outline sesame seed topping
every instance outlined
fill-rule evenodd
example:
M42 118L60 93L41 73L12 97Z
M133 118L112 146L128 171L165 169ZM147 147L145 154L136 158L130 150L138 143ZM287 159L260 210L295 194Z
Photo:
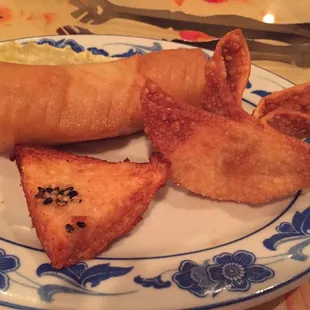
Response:
M71 198L72 198L78 195L78 192L76 191L73 191L69 192L68 196Z
M81 203L83 199L80 199L79 194L74 188L73 186L68 187L64 189L60 189L59 186L54 185L53 183L52 187L38 187L38 192L34 195L38 199L42 199L44 204L46 205L54 203L58 206L64 206L71 202L74 203Z
M66 224L65 227L65 228L68 233L72 233L74 231L74 227L70 224Z
M49 204L53 202L52 198L48 197L49 198L47 198L42 202L46 205Z
M85 228L86 226L87 225L83 222L77 222L77 226L81 228Z

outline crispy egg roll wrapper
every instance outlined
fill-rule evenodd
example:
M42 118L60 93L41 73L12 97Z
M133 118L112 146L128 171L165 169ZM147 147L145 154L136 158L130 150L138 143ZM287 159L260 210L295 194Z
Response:
M114 137L126 135L142 130L143 126L140 98L140 93L146 78L150 78L172 96L197 107L201 107L202 96L205 80L204 71L207 58L200 49L179 49L162 51L109 62L92 64L50 66L46 65L29 65L6 63L0 63L0 78L1 92L0 115L0 151L8 151L16 144L60 144Z

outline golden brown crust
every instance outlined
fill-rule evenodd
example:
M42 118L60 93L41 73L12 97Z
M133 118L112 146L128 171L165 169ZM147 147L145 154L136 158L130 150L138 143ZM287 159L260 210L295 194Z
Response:
M184 100L194 105L200 105L204 83L204 67L207 59L202 51L198 49L178 49L161 51L106 63L74 65L46 66L36 66L6 63L0 63L1 104L0 115L0 151L8 150L16 144L49 145L106 138L130 134L143 129L140 100L140 93L146 78L150 77L175 97Z
M79 260L92 258L108 247L111 243L132 230L140 220L156 192L166 183L170 169L170 162L160 154L155 153L150 156L150 163L141 163L124 162L112 163L89 157L62 152L47 148L17 146L10 159L15 160L21 175L22 184L30 214L39 239L54 268L61 268L75 263ZM61 189L71 185L78 193L77 200L70 201L65 205L60 206L55 203L44 205L45 198L41 199L36 198L38 186L45 188L50 187L53 183ZM72 233L67 232L65 228L66 223L75 227ZM76 224L81 220L87 226L81 228Z
M261 124L267 125L284 134L295 138L302 139L310 137L310 113L309 115L295 111L284 109L279 108L270 112L261 118L259 120Z
M161 90L159 86L155 84L152 80L148 79L145 84L141 92L141 103L143 107L143 113L142 111L145 127L144 131L151 137L153 128L156 128L156 135L158 142L164 144L168 152L168 148L172 152L180 143L191 135L196 130L199 123L199 118L203 116L200 114L193 114L187 115L186 119L181 120L182 124L179 122L176 110L194 111L198 110L198 109L179 101L175 101L171 96ZM169 128L157 126L158 120L168 121ZM162 113L162 109L153 109L154 102L159 108L168 108L167 113Z
M257 107L253 112L253 116L256 120L279 108L295 111L306 114L310 115L310 83L306 83L295 86L275 92L263 98L259 103Z
M154 95L143 102L143 112L145 116L146 131L155 148L172 161L171 177L174 182L185 187L193 192L219 200L229 200L254 204L267 202L273 199L286 196L302 188L310 187L310 145L296 139L288 137L267 126L254 122L238 122L223 118L215 114L200 110L187 109L177 109L178 103L170 101L160 102L152 101L152 98L165 98L166 94L162 90L160 94Z
M273 93L263 98L259 103L257 107L253 112L253 119L258 120L262 123L270 126L276 130L290 136L298 138L307 138L310 134L310 83L307 83L299 85Z
M249 51L241 30L238 29L228 33L220 40L212 57L206 65L206 71L205 73L206 81L203 100L203 106L205 110L236 120L251 120L251 116L242 109L242 96L250 74L251 67Z

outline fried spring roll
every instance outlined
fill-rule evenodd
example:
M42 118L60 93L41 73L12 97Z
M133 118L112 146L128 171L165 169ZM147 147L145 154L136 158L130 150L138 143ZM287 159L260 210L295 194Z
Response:
M16 144L30 144L45 145L69 143L115 137L129 134L142 130L143 126L141 107L139 96L146 79L150 78L154 81L168 93L175 98L196 106L201 107L202 96L205 79L205 66L208 59L200 49L176 49L156 52L110 62L90 64L49 66L45 65L29 65L6 63L0 63L0 151L9 151Z

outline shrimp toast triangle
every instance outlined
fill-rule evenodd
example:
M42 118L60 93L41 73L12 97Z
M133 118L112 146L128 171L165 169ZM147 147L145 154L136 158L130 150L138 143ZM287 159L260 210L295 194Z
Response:
M147 82L141 94L142 106L146 132L156 150L160 152L172 162L171 177L174 182L197 194L210 197L214 199L256 204L265 202L288 195L302 188L310 187L310 145L300 140L286 136L268 126L255 122L239 122L177 102L151 81Z
M132 230L139 221L146 210L155 194L166 182L171 164L159 154L155 153L150 156L150 163L133 163L128 161L115 163L111 163L97 159L54 150L46 148L17 146L12 155L12 160L15 159L21 175L22 184L31 218L39 239L54 268L61 268L73 264L82 259L91 259L108 247L110 243Z

